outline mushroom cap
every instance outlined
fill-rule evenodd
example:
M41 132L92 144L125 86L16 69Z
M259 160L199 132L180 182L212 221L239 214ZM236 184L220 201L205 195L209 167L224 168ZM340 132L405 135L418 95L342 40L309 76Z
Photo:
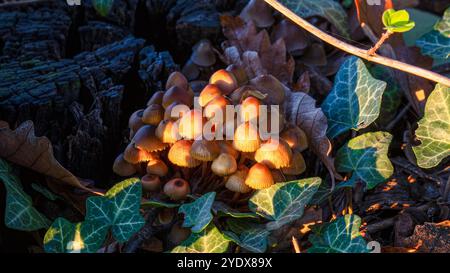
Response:
M159 91L155 92L149 100L148 99L147 106L154 104L157 104L162 105L163 95L164 97L164 91Z
M162 120L158 125L158 126L155 132L156 137L158 137L163 143L167 143L172 144L181 139L181 137L178 132L178 125L175 121L169 120Z
M249 169L244 165L239 165L237 170L235 173L228 177L226 184L225 182L225 187L231 191L236 192L243 193L247 193L251 191L252 189L244 183L248 174Z
M199 166L202 162L198 160L191 156L190 152L192 145L192 141L186 140L178 140L170 149L168 155L169 160L174 164L181 167L193 168Z
M258 163L262 163L273 169L278 169L289 166L290 162L292 158L292 151L288 144L284 140L280 139L270 138L267 142L263 143L260 147L255 153L255 159Z
M179 104L183 104L189 107L193 106L193 102L194 96L192 91L192 93L187 90L189 89L183 89L180 87L176 85L174 85L166 91L163 97L162 106L166 109L170 105L175 102L178 102Z
M209 83L207 81L201 80L192 80L194 81L190 81L190 83L189 83L194 93L197 97L199 97L202 91Z
M160 178L156 175L151 174L147 174L141 178L142 187L144 191L148 192L157 191L161 188L161 183Z
M238 126L235 131L233 143L234 148L242 152L253 152L257 150L260 146L261 142L258 131L257 127L251 123L247 122Z
M306 150L308 147L307 137L304 131L299 128L298 126L294 125L290 125L281 132L280 137L282 139L286 141L291 148L292 149L296 149L300 151L300 152Z
M211 141L205 140L201 139L203 140L195 140L193 144L192 145L190 152L192 157L198 160L203 161L211 161L215 159L220 153L220 148L216 141Z
M230 154L222 153L215 159L214 160L211 165L211 169L216 175L221 176L227 176L236 172L237 168L237 164L236 159L232 156Z
M188 80L194 80L198 78L200 74L200 70L198 66L190 59L184 64L184 65L182 69L183 76L184 74Z
M165 163L165 162L160 159L155 158L148 161L146 169L147 173L148 174L152 174L162 177L166 176L168 172L168 167Z
M173 225L167 237L170 242L174 245L179 245L189 237L191 233L191 229L182 227L180 222Z
M253 189L264 189L269 187L273 185L274 184L274 180L273 179L272 174L268 167L263 164L259 163L255 163L249 170L248 174L244 183L248 186Z
M135 147L141 150L144 150L148 152L154 152L161 151L167 148L168 144L164 143L159 139L155 136L156 126L152 125L145 125L138 130L132 140L132 143L134 143Z
M228 71L232 73L236 79L238 83L238 86L241 86L247 84L249 79L248 80L248 76L244 68L238 66L235 64L231 64L225 69Z
M164 116L164 109L161 105L157 104L151 104L145 109L142 117L142 121L146 124L154 125L158 125L163 118Z
M249 96L242 101L241 106L239 111L240 117L240 118L243 122L254 121L256 122L259 116L259 108L261 104L259 100L253 96Z
M128 123L129 127L129 128L132 134L129 135L134 135L144 124L143 120L142 122L142 118L144 111L144 109L140 109L136 111L130 116L129 121Z
M168 106L165 110L164 115L164 120L169 120L169 119L173 120L177 120L182 117L185 113L189 111L190 109L188 106L183 104L179 102L174 102Z
M136 173L136 167L132 164L126 161L123 156L123 152L116 157L116 158L113 164L113 172L120 176L125 177L130 176Z
M230 72L225 70L226 69L221 69L217 71L210 77L209 83L217 85L222 92L223 95L227 95L234 91L234 90L238 88L238 84L237 80L234 75Z
M258 90L267 95L263 101L264 104L269 105L283 105L285 98L285 89L282 83L272 75L260 75L250 80L249 84L257 88Z
M272 33L272 40L275 41L282 39L285 41L286 48L291 54L296 55L308 47L309 43L309 38L306 32L288 20L284 19L274 27Z
M173 86L177 86L181 89L184 90L188 90L188 81L185 76L181 73L177 71L175 71L170 74L166 83L165 89L167 90L172 88Z
M231 101L226 98L223 96L217 96L208 102L208 104L204 107L203 111L204 115L207 119L211 119L216 115L221 115L222 119L222 121L225 121L226 115L226 107L231 104Z
M200 106L204 107L213 99L218 96L222 96L222 92L217 85L213 84L209 84L205 86L201 92L199 98L199 102Z
M306 169L306 166L305 161L300 151L294 149L292 158L290 162L289 166L285 167L281 169L284 174L291 175L299 175L303 173Z
M216 62L216 56L210 41L206 39L202 39L195 45L193 49L193 53L191 57L191 59L195 64L200 66L207 67L214 65Z
M163 192L171 199L175 201L177 201L185 199L190 192L190 187L189 183L185 180L180 178L176 178L169 181L164 185Z
M273 16L271 7L267 5L264 1L258 0L251 0L244 8L241 12L239 16L246 21L253 21L257 27L262 28L270 27L274 22L275 20Z
M133 164L137 164L142 162L146 162L152 159L156 158L156 156L149 152L145 150L137 149L133 143L129 143L124 151L123 156L125 160L129 163Z
M203 126L205 122L205 119L204 119L201 111L197 109L193 109L186 113L185 113L179 121L179 126L178 124L179 132L180 136L187 139L196 139L203 135Z
M225 153L229 154L235 158L236 160L239 156L239 153L233 146L232 142L230 142L225 140L221 140L216 142L218 143L220 149L220 153Z
M175 214L175 212L173 208L163 208L159 211L158 216L158 220L160 224L165 225L171 223L174 218Z

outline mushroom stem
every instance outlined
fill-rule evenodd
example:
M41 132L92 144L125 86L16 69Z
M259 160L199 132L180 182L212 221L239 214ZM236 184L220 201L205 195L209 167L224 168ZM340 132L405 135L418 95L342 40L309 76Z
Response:
M207 161L204 161L202 165L202 169L200 181L199 183L203 183L202 182L204 179L207 173L208 163Z
M241 196L240 192L235 192L232 198L231 203L233 204L235 203L239 200L240 194Z

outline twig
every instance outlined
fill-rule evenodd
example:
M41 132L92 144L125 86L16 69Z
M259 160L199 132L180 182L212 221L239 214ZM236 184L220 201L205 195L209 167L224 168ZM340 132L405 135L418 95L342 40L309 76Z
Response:
M431 71L395 60L377 55L370 55L368 51L354 46L344 42L328 34L319 29L300 17L275 0L266 0L264 1L291 20L296 24L320 39L348 53L354 55L372 62L380 64L418 76L439 83L450 86L450 78L441 75Z
M294 236L292 236L292 243L295 253L300 253L300 249L297 238Z
M384 43L393 33L389 31L387 31L383 33L381 37L372 48L368 50L368 54L371 55L371 56L376 54L376 52Z

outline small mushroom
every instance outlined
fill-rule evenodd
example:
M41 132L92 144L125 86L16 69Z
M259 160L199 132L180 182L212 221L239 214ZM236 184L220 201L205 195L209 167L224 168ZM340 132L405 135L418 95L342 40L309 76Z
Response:
M237 169L237 163L235 158L229 154L223 153L222 153L212 162L211 169L216 175L221 176L227 176L233 174Z
M218 96L216 97L210 101L208 103L204 108L203 112L205 117L208 119L212 119L214 117L218 114L222 116L222 121L224 122L226 118L226 107L231 104L231 101L226 98L223 96Z
M304 131L299 128L298 126L294 125L290 125L281 132L280 137L282 139L286 141L291 148L292 149L296 149L300 151L301 152L307 149L308 147L307 137Z
M189 183L185 180L180 178L176 178L169 181L164 185L163 192L171 199L175 201L177 201L184 200L190 192L190 188Z
M204 67L208 67L214 65L216 62L216 58L215 53L210 41L206 39L202 39L195 45L193 49L193 53L191 57L191 60L197 65Z
M162 105L162 101L164 94L164 92L162 91L158 91L154 93L147 103L147 106L154 104L157 104Z
M238 88L238 83L234 75L230 72L224 69L221 69L217 71L210 77L210 79L209 83L217 85L222 92L223 95L227 95L234 91L234 90Z
M196 139L202 136L203 132L203 125L205 122L201 111L196 109L193 109L186 113L185 113L179 121L178 127L179 129L179 133L181 137L191 140Z
M217 85L213 84L207 84L201 92L199 98L199 102L200 106L205 107L210 101L216 97L221 96L222 96L222 92Z
M183 76L184 74L188 80L193 80L197 79L200 75L200 73L201 73L199 68L190 58L185 64L182 69Z
M113 167L113 172L120 176L125 177L130 176L136 173L136 167L132 164L126 161L123 156L123 153L122 153L118 155L114 162Z
M189 237L191 233L191 229L182 227L181 224L181 222L180 222L173 225L168 235L168 239L172 245L176 246L180 244L184 241Z
M246 122L256 122L259 116L260 102L258 99L252 96L248 96L250 97L245 98L241 104L240 110L239 112L241 121Z
M218 144L214 141L202 140L197 140L192 144L191 151L190 149L191 156L198 160L203 162L202 167L202 174L201 179L202 179L206 176L207 170L207 162L212 161L219 156L220 152L220 148Z
M135 147L141 150L144 150L151 153L152 152L156 152L161 151L167 148L168 144L167 143L163 143L160 139L155 136L156 126L152 125L145 125L138 130L132 140L132 143L134 143Z
M220 148L220 153L224 153L229 154L235 158L236 160L239 156L239 153L233 146L232 142L226 141L227 140L225 140L217 141L217 142Z
M134 143L129 143L125 149L123 155L124 159L128 162L132 164L137 164L142 162L146 162L156 157L155 156L155 155L146 151L147 150L142 150L135 147Z
M164 116L164 120L170 120L168 119L175 120L176 120L180 118L187 112L190 110L189 106L183 104L179 102L174 102L171 104L166 108L165 109Z
M147 173L148 174L152 174L162 177L166 176L168 172L168 166L160 159L155 158L148 161L146 169Z
M285 98L285 89L282 83L272 75L260 75L250 80L249 84L253 86L259 90L267 96L263 100L263 104L270 105L283 105Z
M130 116L128 124L129 125L130 133L130 140L134 135L141 127L145 125L143 121L142 120L144 109L140 109L136 111Z
M179 87L182 90L188 90L189 87L188 82L188 81L185 76L181 73L177 71L175 71L170 74L166 83L166 87L165 85L166 90L168 90L175 86Z
M306 166L305 161L302 155L298 150L294 150L292 158L290 162L289 166L285 167L281 169L284 174L291 175L299 175L303 173L306 169Z
M144 110L142 118L142 121L146 124L154 125L158 125L163 118L164 116L164 109L161 105L157 104L151 104Z
M170 223L171 223L175 216L175 212L173 208L163 208L159 211L158 216L158 222L162 225L166 225Z
M262 28L270 27L274 22L275 20L273 16L271 7L266 4L263 0L251 0L244 8L241 12L239 16L247 21L253 21L257 27Z
M268 141L261 145L259 149L255 153L255 159L258 163L262 163L270 168L274 169L278 169L289 166L290 162L292 158L292 151L288 144L284 140L280 139L270 138Z
M167 143L172 144L181 139L181 137L178 132L178 124L175 122L171 120L162 120L158 125L158 126L155 132L156 137L158 137L163 143Z
M181 167L192 168L199 166L202 162L198 160L191 156L190 152L192 145L192 141L186 140L178 140L170 149L168 155L169 160L174 164Z
M255 163L250 169L246 178L245 183L248 186L253 189L264 189L269 187L273 185L274 184L274 180L273 179L272 174L268 167L263 164L259 163Z
M260 146L261 142L259 135L258 130L252 123L247 122L243 123L237 127L234 136L233 145L238 151L245 152L253 152L257 150Z
M248 80L248 76L244 68L238 66L235 64L231 64L225 69L228 71L232 73L236 79L238 83L238 86L241 86L247 84L249 79Z
M244 183L248 174L249 170L246 166L241 164L242 165L239 165L237 170L235 173L228 177L225 187L231 191L238 193L247 193L251 191L252 189Z
M174 85L166 91L163 97L162 105L165 109L175 102L185 105L191 108L193 104L194 94L189 92L188 89L183 89L180 87L176 85Z
M151 174L147 174L141 178L142 187L144 191L148 193L151 192L159 191L161 187L161 183L160 178L156 175Z

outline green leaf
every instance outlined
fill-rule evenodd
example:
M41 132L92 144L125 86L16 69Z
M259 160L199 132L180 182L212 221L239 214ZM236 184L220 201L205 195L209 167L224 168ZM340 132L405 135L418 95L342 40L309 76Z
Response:
M141 202L141 207L146 207L169 208L175 208L180 206L180 204L174 203L165 202L160 200L149 200L142 203Z
M435 88L428 98L425 108L425 113L423 118L418 122L419 126L415 133L417 137L422 143L418 146L412 148L416 156L418 165L423 168L431 168L436 166L445 158L450 155L450 88L441 84L437 84Z
M171 252L174 253L225 253L228 249L230 240L220 232L214 224L210 224L204 229L198 233L193 233L183 242L178 246L174 248Z
M213 212L219 216L227 216L235 218L259 218L257 217L259 216L252 212L241 212L234 209L233 209L229 206L223 202L219 201L215 201L213 204L212 208Z
M319 187L321 183L321 179L317 177L281 183L277 183L266 189L256 191L253 196L249 200L249 209L261 215L265 218L272 221L267 224L267 229L274 230L299 218L303 215L304 209Z
M326 19L333 24L340 33L340 34L349 39L349 32L348 19L347 14L340 4L332 0L304 0L300 1L296 0L280 0L279 2L298 15L302 17L306 18L314 16L318 16L322 17Z
M4 183L6 191L5 224L8 228L25 231L32 231L46 228L50 225L50 221L33 207L32 200L23 190L18 177L13 174L11 168L7 162L1 159L0 160L0 180Z
M193 202L188 204L184 204L179 208L178 212L184 214L184 218L183 227L191 228L192 232L197 233L201 231L212 221L213 217L211 210L214 200L216 194L215 192L211 192L205 194Z
M108 15L113 6L114 2L114 0L92 0L94 9L102 16L104 17Z
M367 189L371 189L388 179L393 173L393 166L388 157L388 149L392 139L392 135L386 132L371 132L353 138L338 150L335 163L338 171L343 172L352 172L351 178L340 186L352 186L359 180L360 180L366 183Z
M434 30L426 34L416 41L416 45L420 48L423 54L430 56L436 59L447 59L450 55L450 38L444 36L439 32Z
M331 139L351 129L357 130L365 128L378 118L383 94L386 87L386 82L378 80L372 77L362 60L356 57L349 57L342 65L336 76L333 88L321 106L328 120L329 125L327 134Z
M435 26L435 30L439 31L441 35L446 36L444 37L450 38L450 7L445 10L442 20L439 21Z
M345 215L326 225L318 231L319 233L310 235L310 242L314 245L306 251L309 253L368 253L367 244L363 237L361 235L359 231L361 224L361 220L359 216L355 215Z
M229 239L241 247L249 251L256 253L263 253L266 251L268 243L268 238L267 238L270 233L269 231L263 228L255 228L249 229L244 231L238 235L234 233L229 231L225 231L224 234Z
M39 184L35 183L32 183L31 186L34 190L38 192L48 199L52 201L57 201L55 200L59 199L61 198L43 186Z
M382 21L386 28L388 30L392 32L406 32L410 30L415 27L415 22L410 21L410 17L408 11L404 10L402 10L396 11L392 9L389 9L384 12L382 17Z
M86 221L74 224L63 218L57 218L48 230L44 238L44 250L48 253L94 253L101 247L105 239L107 231L107 227L102 224L95 221Z

